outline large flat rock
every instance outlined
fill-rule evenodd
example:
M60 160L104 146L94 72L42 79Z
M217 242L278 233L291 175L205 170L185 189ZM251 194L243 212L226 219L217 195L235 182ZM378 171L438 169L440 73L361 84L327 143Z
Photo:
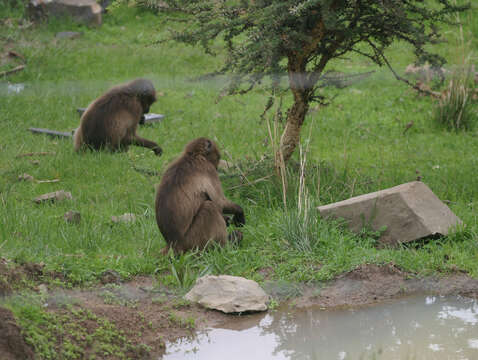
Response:
M383 244L395 245L437 235L447 235L451 227L461 224L461 220L422 182L415 181L387 189L355 197L339 202L319 207L318 209L322 217L344 218L351 231L359 232L365 227L375 231L379 231L385 228L379 240Z
M226 313L239 313L251 311L263 311L267 310L268 295L264 291L255 281L240 277L225 275L215 276L209 275L197 279L195 286L185 295L185 299L194 302L196 302L207 308L212 309L219 310Z
M94 0L30 0L28 6L28 11L31 17L40 19L52 16L57 17L70 16L73 20L90 25L101 25L102 21L102 7Z

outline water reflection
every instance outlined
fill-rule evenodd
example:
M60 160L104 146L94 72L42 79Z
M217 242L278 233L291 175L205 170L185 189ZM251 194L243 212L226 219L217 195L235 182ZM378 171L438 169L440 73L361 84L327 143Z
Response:
M211 329L199 335L193 340L184 340L168 344L164 360L181 359L244 359L248 360L261 359L288 359L292 360L315 359L478 359L478 304L474 299L428 296L412 298L366 308L328 311L314 309L292 312L272 312L264 316L248 317L244 319L246 326L241 325L242 320L234 321L234 327Z

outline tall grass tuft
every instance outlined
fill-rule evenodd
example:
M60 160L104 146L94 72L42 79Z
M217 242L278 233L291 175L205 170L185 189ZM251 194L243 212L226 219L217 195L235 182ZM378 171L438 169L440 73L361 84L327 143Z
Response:
M474 90L472 86L474 78L474 73L472 66L468 66L455 71L449 83L448 87L444 92L435 113L435 120L439 125L444 127L448 130L454 131L458 131L462 130L467 131L473 129L478 118L475 107Z
M294 204L288 203L284 200L284 220L279 224L284 240L291 246L301 252L311 252L319 240L319 218L316 210L314 209L306 182L307 166L307 156L309 148L311 134L309 130L309 135L307 139L305 149L300 143L299 148L299 177L297 187L297 197ZM282 178L287 176L287 171L279 171ZM287 186L288 182L286 179L282 179L282 183L283 187ZM283 194L287 194L287 189L283 188ZM313 125L312 123L309 129L312 129Z
M459 13L456 13L456 22L459 26L458 38L459 48L458 54L460 66L454 71L447 88L444 92L435 113L435 121L440 125L451 131L470 130L474 128L478 116L474 107L477 94L475 90L475 67L471 64L472 53L470 50L471 41L465 41L465 36L462 22ZM456 0L453 3L457 4Z

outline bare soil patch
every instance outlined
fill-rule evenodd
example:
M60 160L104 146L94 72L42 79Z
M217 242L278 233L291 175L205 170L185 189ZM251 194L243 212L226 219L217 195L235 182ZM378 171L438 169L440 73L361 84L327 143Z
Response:
M456 295L478 298L478 280L474 279L463 273L458 272L453 274L441 277L431 277L419 278L415 274L404 272L393 264L378 265L370 264L364 264L347 273L341 275L336 279L320 289L307 289L302 296L294 301L298 307L318 306L325 309L329 308L346 307L369 305L390 299L417 294Z
M26 360L33 359L33 352L31 348L27 346L22 335L19 327L16 323L15 319L12 313L7 309L0 307L0 359L5 360Z

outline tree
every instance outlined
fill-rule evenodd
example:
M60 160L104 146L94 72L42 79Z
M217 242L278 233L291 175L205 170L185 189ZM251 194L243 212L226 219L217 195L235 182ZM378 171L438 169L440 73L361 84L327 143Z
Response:
M286 73L294 101L287 113L286 123L280 142L280 152L285 162L289 160L300 140L300 131L311 103L322 99L318 94L318 83L327 65L331 60L352 52L365 56L380 66L385 64L393 71L383 51L395 41L400 40L412 45L419 63L429 62L432 66L442 66L444 59L428 51L425 46L436 41L439 36L436 26L441 23L451 23L450 15L467 9L470 5L457 5L455 0L244 0L191 0L183 2L188 12L194 14L188 19L193 23L183 32L174 35L176 40L192 44L201 44L208 53L212 53L211 45L214 39L222 37L228 54L221 72L231 72L234 78L230 85L230 93L249 91L266 77L271 77L273 86L278 86L279 76ZM176 7L179 0L173 0Z

